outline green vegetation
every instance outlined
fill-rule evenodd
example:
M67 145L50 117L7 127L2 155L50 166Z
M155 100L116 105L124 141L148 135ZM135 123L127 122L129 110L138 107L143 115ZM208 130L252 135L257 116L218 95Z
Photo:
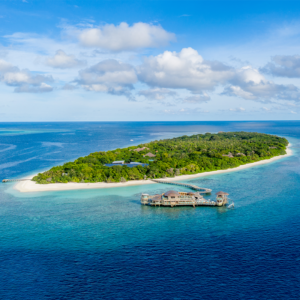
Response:
M39 174L32 179L39 184L77 182L123 182L129 180L142 180L140 179L171 177L186 174L192 174L210 171L232 168L245 164L285 154L285 149L289 142L284 138L267 134L243 132L221 132L217 134L206 133L190 136L186 136L170 139L161 140L122 149L117 149L112 151L92 153L85 157L81 157L73 162L68 162L61 166L54 167L48 171ZM126 163L133 162L139 162L148 163L148 166L138 166L131 168L125 165L123 166L118 165L110 167L103 165L111 163L117 160L125 160ZM155 155L155 157L144 156L149 153Z

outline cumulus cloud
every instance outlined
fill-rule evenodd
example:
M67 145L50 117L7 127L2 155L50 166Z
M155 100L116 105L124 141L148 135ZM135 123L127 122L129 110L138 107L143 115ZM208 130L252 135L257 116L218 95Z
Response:
M263 110L267 112L271 111L271 108L263 107L262 108Z
M9 63L1 59L0 60L0 74L3 73L10 71L15 71L19 69L15 67Z
M21 70L23 71L7 72L3 74L3 78L2 80L8 85L14 86L18 86L22 84L38 85L44 82L52 82L53 80L54 79L50 76L44 75L34 75L28 71L26 70Z
M168 114L180 115L184 114L188 114L209 113L209 111L200 109L198 108L194 109L188 108L180 108L182 109L175 110L171 109L167 109L163 110L163 113Z
M276 76L286 77L293 78L299 78L300 76L300 56L298 55L285 56L281 55L282 56L279 55L272 57L272 63L268 63L266 66L261 69L261 71Z
M51 67L56 68L64 69L77 67L81 66L85 64L85 62L79 60L73 55L68 55L62 50L57 50L55 55L46 59L46 64Z
M244 112L247 110L245 108L241 107L237 108L234 108L236 109L230 108L229 111L236 112Z
M197 51L191 48L184 48L179 53L175 52L166 51L162 54L145 58L143 64L138 69L138 75L140 80L153 87L183 89L187 89L194 93L201 93L205 90L212 90L218 85L226 83L231 78L234 76L234 69L219 62L215 62L205 61Z
M153 89L143 90L139 91L138 94L143 96L149 100L166 100L167 98L171 98L174 100L178 101L182 101L186 103L201 103L206 102L210 100L210 96L206 93L201 94L197 94L182 98L179 95L176 91L165 88L151 88Z
M17 67L10 64L0 59L0 81L6 84L6 85L15 87L15 92L31 92L35 93L40 92L48 92L54 89L46 83L54 82L52 76L39 74L36 75L31 72L27 70L21 70Z
M142 48L154 48L167 45L171 41L175 41L175 34L166 31L161 26L139 22L130 26L125 22L123 22L118 25L110 24L95 28L77 29L69 27L66 30L67 34L73 36L75 35L81 45L88 47L96 47L113 51L117 51L132 50Z
M296 86L291 84L287 85L276 84L273 82L266 79L258 70L248 66L237 70L235 76L229 81L231 85L225 88L223 94L231 96L237 96L244 99L262 101L270 101L271 99L300 101L300 90Z
M166 51L159 55L145 58L143 64L136 68L139 80L154 88L187 89L195 95L184 99L185 102L196 103L208 101L210 99L206 92L212 90L218 86L225 86L222 95L234 96L249 100L267 102L273 100L283 100L300 101L300 92L299 88L292 84L285 85L283 84L277 84L272 81L266 79L263 74L251 66L247 66L239 69L235 69L217 61L205 61L197 51L191 48L185 48L178 52L174 52ZM289 67L297 65L295 61L287 63L287 60L277 58L277 62L285 63Z
M143 90L139 91L139 95L141 95L150 100L164 100L169 97L177 97L177 93L174 91L168 89L162 88L152 88L154 89Z
M195 95L184 99L185 102L196 103L208 101L210 99L206 92L214 89L218 86L225 86L222 95L226 95L238 97L245 99L266 102L273 100L283 100L300 101L300 90L293 84L286 85L282 84L277 84L272 81L268 80L257 69L247 66L239 69L235 69L220 62L216 61L205 61L197 51L191 48L185 48L178 52L174 52L166 51L159 55L145 58L143 64L137 67L137 71L139 80L154 88L187 89ZM285 62L287 66L297 66L296 62L292 63L278 58L277 61Z
M18 86L15 88L15 92L20 93L26 92L29 93L38 93L49 92L53 91L53 87L43 82L38 85L33 85L25 84Z
M105 60L89 68L84 69L79 72L79 78L78 82L81 86L87 90L91 91L102 92L106 92L117 95L123 95L127 96L131 101L133 98L130 91L133 89L133 84L137 82L135 70L131 65L124 63L118 61L113 59L108 59L110 60Z
M64 90L69 90L69 91L77 89L77 86L73 85L69 83L65 84L62 88Z
M206 93L204 93L200 95L193 95L185 98L184 101L184 102L189 103L199 103L208 102L210 100L210 96Z

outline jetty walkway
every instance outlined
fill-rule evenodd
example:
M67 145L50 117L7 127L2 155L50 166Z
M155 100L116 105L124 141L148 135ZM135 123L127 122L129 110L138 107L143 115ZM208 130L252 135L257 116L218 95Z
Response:
M175 182L162 180L153 179L151 180L157 183L169 184L174 185L186 187L197 191L200 193L206 194L210 194L212 191L211 189L203 188L199 187L195 185L184 183Z
M30 180L32 179L3 179L2 181L3 183L8 182L19 181L23 181Z

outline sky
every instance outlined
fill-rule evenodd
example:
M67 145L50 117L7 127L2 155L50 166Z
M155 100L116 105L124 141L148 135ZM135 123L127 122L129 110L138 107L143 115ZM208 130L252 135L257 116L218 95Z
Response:
M0 122L47 121L181 121L238 120L300 120L300 2L296 0L239 0L233 1L197 0L173 1L165 0L122 1L108 0L97 1L65 0L0 0Z

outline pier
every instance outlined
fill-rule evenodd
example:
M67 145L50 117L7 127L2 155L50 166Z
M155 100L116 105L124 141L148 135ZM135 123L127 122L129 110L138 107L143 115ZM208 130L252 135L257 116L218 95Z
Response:
M208 194L212 190L204 188L200 188L194 185L179 183L175 183L167 181L166 182L159 180L154 180L154 182L160 183L164 183L181 186L187 187L198 191L196 192L179 192L172 190L165 192L166 193L152 195L146 194L141 195L141 205L158 206L172 207L181 206L193 206L194 208L198 206L208 206L219 207L228 205L228 195L230 194L221 191L216 193L216 201L207 200L199 193L204 193ZM228 207L234 207L233 201Z
M217 194L217 201L205 200L201 194L209 194L213 191L211 189L199 187L195 185L184 183L175 182L164 180L152 179L153 182L158 183L174 185L184 187L194 190L196 192L178 192L172 190L162 194L151 195L147 194L141 194L141 204L145 205L154 206L167 206L171 207L180 206L194 206L192 207L201 206L226 206L228 202L227 201L227 193L219 192Z
M174 185L186 187L191 189L194 190L198 191L198 193L203 194L209 194L213 191L211 189L203 188L199 187L195 185L184 183L175 182L169 181L159 180L153 179L151 180L157 183L169 184Z
M2 182L4 183L9 182L20 181L24 181L29 180L31 179L3 179Z

